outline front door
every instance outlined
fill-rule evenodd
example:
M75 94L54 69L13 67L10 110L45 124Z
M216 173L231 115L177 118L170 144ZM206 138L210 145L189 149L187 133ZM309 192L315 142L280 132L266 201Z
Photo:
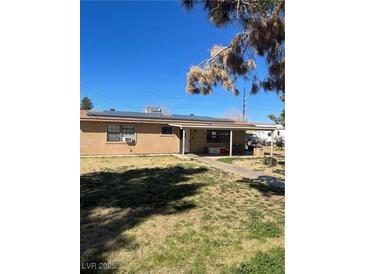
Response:
M190 136L191 138L190 133L190 129L185 129L185 153L190 153L190 138L191 140Z

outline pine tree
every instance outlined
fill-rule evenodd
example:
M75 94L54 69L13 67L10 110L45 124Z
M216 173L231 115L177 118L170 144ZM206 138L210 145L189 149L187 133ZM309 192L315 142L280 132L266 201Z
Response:
M279 116L275 116L274 114L269 114L267 117L271 120L276 124L282 125L285 126L285 110L282 110L282 111Z
M235 86L235 82L239 77L252 83L251 93L255 94L261 89L268 91L274 91L281 95L285 95L285 58L284 54L285 32L284 16L285 14L285 4L284 0L183 0L182 2L184 7L189 10L198 5L202 5L213 25L219 28L232 24L238 25L242 30L233 37L230 44L226 46L214 45L210 52L210 58L195 66L192 66L187 74L187 82L186 91L191 94L200 94L207 95L212 93L213 87L219 84L236 95L238 95L238 90ZM266 78L260 80L256 71L256 64L255 59L259 56L264 57L268 66Z
M90 99L87 97L83 97L81 104L80 109L85 110L91 110L93 108L93 104L91 100L92 99Z

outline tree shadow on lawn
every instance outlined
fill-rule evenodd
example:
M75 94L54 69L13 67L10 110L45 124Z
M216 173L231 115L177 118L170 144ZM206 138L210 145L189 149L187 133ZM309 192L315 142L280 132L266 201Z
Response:
M253 188L259 191L265 196L270 196L275 195L284 196L285 194L285 185L284 180L271 176L259 176L258 178L254 179L243 178L243 179L237 181L237 182L246 184L252 188Z
M81 267L83 272L100 272L99 263L106 262L106 253L115 250L123 248L129 250L139 247L133 238L123 235L124 231L132 228L153 215L159 214L163 215L176 214L194 208L196 204L181 201L184 197L193 196L204 183L188 183L189 177L195 174L203 173L209 170L204 167L194 168L178 166L163 168L151 168L137 169L120 172L97 172L80 175L81 193ZM111 273L113 269L101 271ZM96 268L89 263L97 263Z

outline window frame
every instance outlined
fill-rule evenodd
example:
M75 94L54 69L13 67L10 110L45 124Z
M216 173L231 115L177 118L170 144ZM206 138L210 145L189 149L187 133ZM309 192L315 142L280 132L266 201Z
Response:
M123 140L125 136L123 135L131 135L131 133L123 133L124 129L129 128L129 129L132 128L134 129L133 139L136 140L136 127L135 125L117 124L107 124L106 137L106 142L109 143L128 143L124 141ZM110 140L109 135L110 134L119 134L119 140ZM119 127L119 131L109 131L109 127L111 126L112 127ZM129 138L128 136L127 138Z
M207 135L206 140L208 144L226 144L230 142L230 131L228 130L207 130ZM216 137L213 138L212 140L212 136L217 136ZM213 142L213 140L215 138L216 138L216 142L215 139ZM224 133L226 134L221 134ZM214 131L214 135L213 133Z
M174 135L174 131L172 126L161 126L160 133L161 136L172 136ZM171 128L171 133L163 133L163 128Z
M133 137L130 137L134 139L135 139L136 134L136 130L135 126L131 125L121 125L121 129L122 139L126 137L127 138L131 138L128 136L131 136L132 133L128 132L125 132L126 129L131 130L129 129L133 128ZM127 136L127 137L125 136L126 134Z

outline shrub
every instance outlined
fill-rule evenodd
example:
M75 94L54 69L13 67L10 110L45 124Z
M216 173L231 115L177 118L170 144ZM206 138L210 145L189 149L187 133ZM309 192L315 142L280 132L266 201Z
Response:
M280 148L283 148L285 145L285 141L283 137L284 136L277 136L274 140L275 145Z

